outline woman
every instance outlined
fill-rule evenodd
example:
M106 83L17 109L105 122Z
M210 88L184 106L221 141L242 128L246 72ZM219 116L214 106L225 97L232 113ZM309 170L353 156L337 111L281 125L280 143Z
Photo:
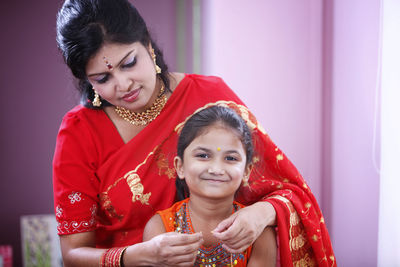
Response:
M54 159L54 187L55 209L65 266L144 266L192 266L195 259L197 250L203 242L201 234L187 235L167 233L141 243L143 229L147 221L158 210L166 209L173 204L175 197L175 173L173 165L178 131L188 117L199 109L215 105L229 106L237 111L246 121L253 131L256 153L248 186L239 192L237 200L247 206L219 224L214 232L230 253L239 253L252 244L267 226L277 225L281 263L286 266L304 264L334 265L335 261L328 234L320 211L314 197L296 169L268 137L262 128L236 95L218 78L169 72L161 52L151 38L143 20L135 8L126 0L67 0L59 12L57 22L57 41L66 63L78 80L83 104L76 107L65 115L59 131Z

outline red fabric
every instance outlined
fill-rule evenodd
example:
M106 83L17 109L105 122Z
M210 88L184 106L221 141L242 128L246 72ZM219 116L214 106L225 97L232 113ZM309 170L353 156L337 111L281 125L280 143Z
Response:
M175 192L175 172L173 166L173 159L176 154L176 145L179 132L186 119L197 110L212 105L224 105L233 108L246 120L253 132L256 154L254 166L248 185L238 193L238 201L246 205L261 200L270 201L277 211L277 216L281 261L283 266L289 266L309 263L324 266L331 266L336 264L328 234L318 204L301 176L296 169L270 139L241 101L220 78L195 75L187 75L177 87L159 116L128 143L124 144L113 124L103 111L89 109L79 106L70 111L64 118L59 131L54 159L54 189L55 209L59 235L90 231L96 231L97 247L123 246L141 242L143 229L149 218L158 210L166 209L173 204Z
M188 213L185 205L189 202L189 198L178 202L169 208L161 211L156 212L160 215L163 222L166 232L193 233L195 233L192 222ZM223 248L221 249L220 244L207 248L201 246L194 266L226 266L223 262L223 260L227 261L230 265L230 258L229 260L230 253L226 252ZM234 254L233 260L237 260L236 261L234 266L239 267L246 267L251 254L252 246L249 246L244 253ZM203 251L210 252L207 256L208 260L204 261L208 264L203 265L198 263L203 263L204 255ZM239 209L245 206L235 201L234 203ZM186 221L182 219L182 217L186 218ZM221 260L215 260L216 258ZM212 262L209 261L211 258Z

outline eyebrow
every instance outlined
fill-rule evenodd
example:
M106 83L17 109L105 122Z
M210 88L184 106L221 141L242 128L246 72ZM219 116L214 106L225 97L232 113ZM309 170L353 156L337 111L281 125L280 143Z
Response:
M119 61L119 63L115 66L118 67L119 67L126 58L134 51L136 50L134 49L130 51ZM93 76L106 74L109 72L103 72L99 73L95 73L87 75L88 77L92 77Z
M240 155L240 153L236 150L229 150L224 153L230 154L233 153Z
M197 150L202 150L206 152L212 152L212 150L210 149L198 146L199 147L196 147L192 150L196 151ZM235 150L227 150L229 151L224 151L225 154L229 154L234 153L240 155L239 151Z
M194 151L198 150L202 150L206 152L211 152L211 150L203 147L197 146L199 147L196 147L192 150Z

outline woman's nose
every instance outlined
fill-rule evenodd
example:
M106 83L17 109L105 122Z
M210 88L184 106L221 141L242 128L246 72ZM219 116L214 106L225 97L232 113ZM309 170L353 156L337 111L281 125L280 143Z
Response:
M129 91L132 85L132 80L125 74L118 74L120 75L115 75L116 84L116 88L118 91L127 92Z

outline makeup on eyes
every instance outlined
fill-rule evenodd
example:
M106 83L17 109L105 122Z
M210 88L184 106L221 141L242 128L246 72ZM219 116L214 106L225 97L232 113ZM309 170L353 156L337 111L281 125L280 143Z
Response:
M128 68L133 67L136 63L137 62L136 57L137 56L133 55L131 57L126 60L123 64L119 64L121 68ZM109 77L109 75L108 73L100 74L101 73L97 74L90 75L90 77L96 76L100 76L99 77L94 79L95 82L101 84L102 84L106 83ZM111 71L115 68L111 68L110 71Z
M106 82L108 80L108 76L110 75L106 74L103 74L105 75L102 75L100 79L94 79L97 83L102 84Z
M108 70L112 71L113 69L118 67L127 68L131 67L135 65L137 60L136 59L136 55L133 55L131 54L136 50L134 49L130 51L119 61L120 62L116 65L112 65L109 61L110 59L104 56L102 59L104 61L106 58L107 62L105 63ZM88 74L88 77L90 77L102 75L106 75L109 73L105 72L100 72L98 73ZM95 79L96 82L100 80L99 79ZM109 66L109 65L113 67L111 69ZM122 65L124 61L125 62L124 65ZM129 57L129 58L127 61L126 59ZM128 56L132 55L131 57Z
M123 68L127 68L131 67L135 65L137 60L136 59L136 55L135 57L134 55L125 62L124 63L122 66Z

